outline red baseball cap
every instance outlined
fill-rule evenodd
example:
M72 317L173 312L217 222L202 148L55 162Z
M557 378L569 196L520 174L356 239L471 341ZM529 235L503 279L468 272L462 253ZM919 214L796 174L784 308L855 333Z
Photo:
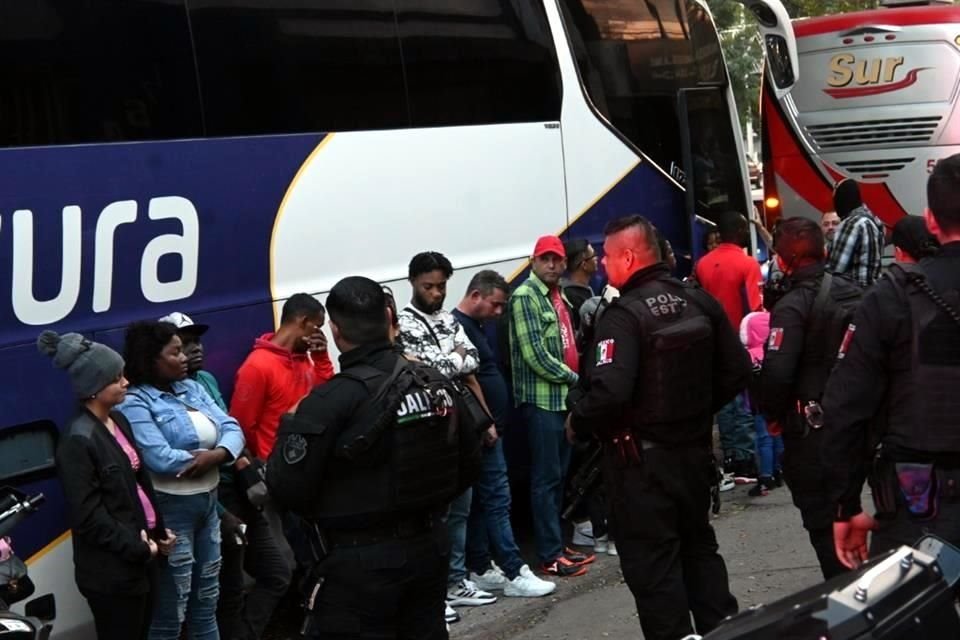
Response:
M539 257L548 253L553 253L563 258L566 254L564 246L561 240L557 236L547 235L539 238L534 248L533 257Z

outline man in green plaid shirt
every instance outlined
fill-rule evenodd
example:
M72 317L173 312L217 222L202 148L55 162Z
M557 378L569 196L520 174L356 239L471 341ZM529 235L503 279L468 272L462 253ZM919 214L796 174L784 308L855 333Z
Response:
M531 265L531 275L512 295L510 305L510 351L515 404L520 408L527 427L531 453L531 500L537 551L543 573L566 577L583 575L594 558L564 548L560 518L565 476L570 460L571 450L564 433L565 399L569 388L577 382L578 359L570 308L564 300L558 285L566 266L565 251L561 240L555 236L543 236L536 242Z

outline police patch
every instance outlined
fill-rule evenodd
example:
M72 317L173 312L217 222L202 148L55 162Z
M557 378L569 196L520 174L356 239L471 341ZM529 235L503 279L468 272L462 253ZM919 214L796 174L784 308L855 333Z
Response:
M783 341L784 331L782 328L771 328L767 346L768 350L773 351L779 351Z
M842 341L837 358L839 360L844 358L853 340L856 329L856 324L850 324L847 329Z
M287 436L283 444L282 453L284 461L289 464L294 464L298 463L304 459L307 453L307 441L301 434L292 434Z
M615 339L606 339L598 342L596 349L596 366L600 366L612 363L614 359L615 349Z

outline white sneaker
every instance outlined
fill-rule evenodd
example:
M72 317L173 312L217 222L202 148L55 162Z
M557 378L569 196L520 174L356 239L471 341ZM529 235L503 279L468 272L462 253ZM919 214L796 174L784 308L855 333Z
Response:
M446 600L448 607L457 606L480 606L494 603L498 599L494 595L488 592L478 589L476 585L469 580L463 579L460 583L449 588Z
M576 524L573 531L572 541L571 541L574 546L594 546L595 541L593 535L592 524L589 520L584 522Z
M607 554L610 556L619 556L615 541L610 540L608 545Z
M511 597L539 597L547 595L553 592L556 588L556 584L542 579L536 576L531 570L528 565L523 565L517 577L512 580L509 580L504 588L504 596Z
M722 478L719 487L719 491L722 492L730 491L736 487L736 483L734 480L733 474L727 474L725 473Z
M449 630L449 624L459 622L461 618L460 614L453 609L448 603L445 611L445 620L447 624L448 632Z
M492 567L481 575L471 572L469 575L470 580L478 589L489 592L498 591L503 591L506 584L509 582L504 573L497 567Z
M609 538L607 534L596 538L594 548L595 553L607 553L609 549Z

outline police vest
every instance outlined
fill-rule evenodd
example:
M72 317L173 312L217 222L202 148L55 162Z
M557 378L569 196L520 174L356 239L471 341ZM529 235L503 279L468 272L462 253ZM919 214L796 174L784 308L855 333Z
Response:
M312 518L328 527L358 528L375 521L381 522L395 516L424 513L446 506L475 480L480 454L480 437L459 427L457 396L451 383L440 373L426 366L399 358L392 375L366 365L351 368L339 374L362 382L371 394L336 441L332 457L322 480L325 486Z
M960 453L960 314L960 296L954 291L942 296L933 290L927 282L921 267L914 265L893 265L890 276L894 284L906 298L909 305L911 328L911 365L908 369L897 374L889 381L891 385L909 384L913 391L911 401L904 403L891 403L886 432L896 435L912 449L923 452Z
M801 357L796 388L797 399L803 402L811 400L821 401L828 378L837 360L837 356L847 328L852 321L863 294L862 289L851 281L825 272L821 278L805 282L804 286L816 290L816 295L805 325L804 350Z
M686 444L708 437L711 426L713 380L714 334L711 319L693 299L694 287L666 276L639 285L611 303L611 307L620 306L632 314L640 324L643 341L639 376L634 397L632 423L642 437L664 444Z

